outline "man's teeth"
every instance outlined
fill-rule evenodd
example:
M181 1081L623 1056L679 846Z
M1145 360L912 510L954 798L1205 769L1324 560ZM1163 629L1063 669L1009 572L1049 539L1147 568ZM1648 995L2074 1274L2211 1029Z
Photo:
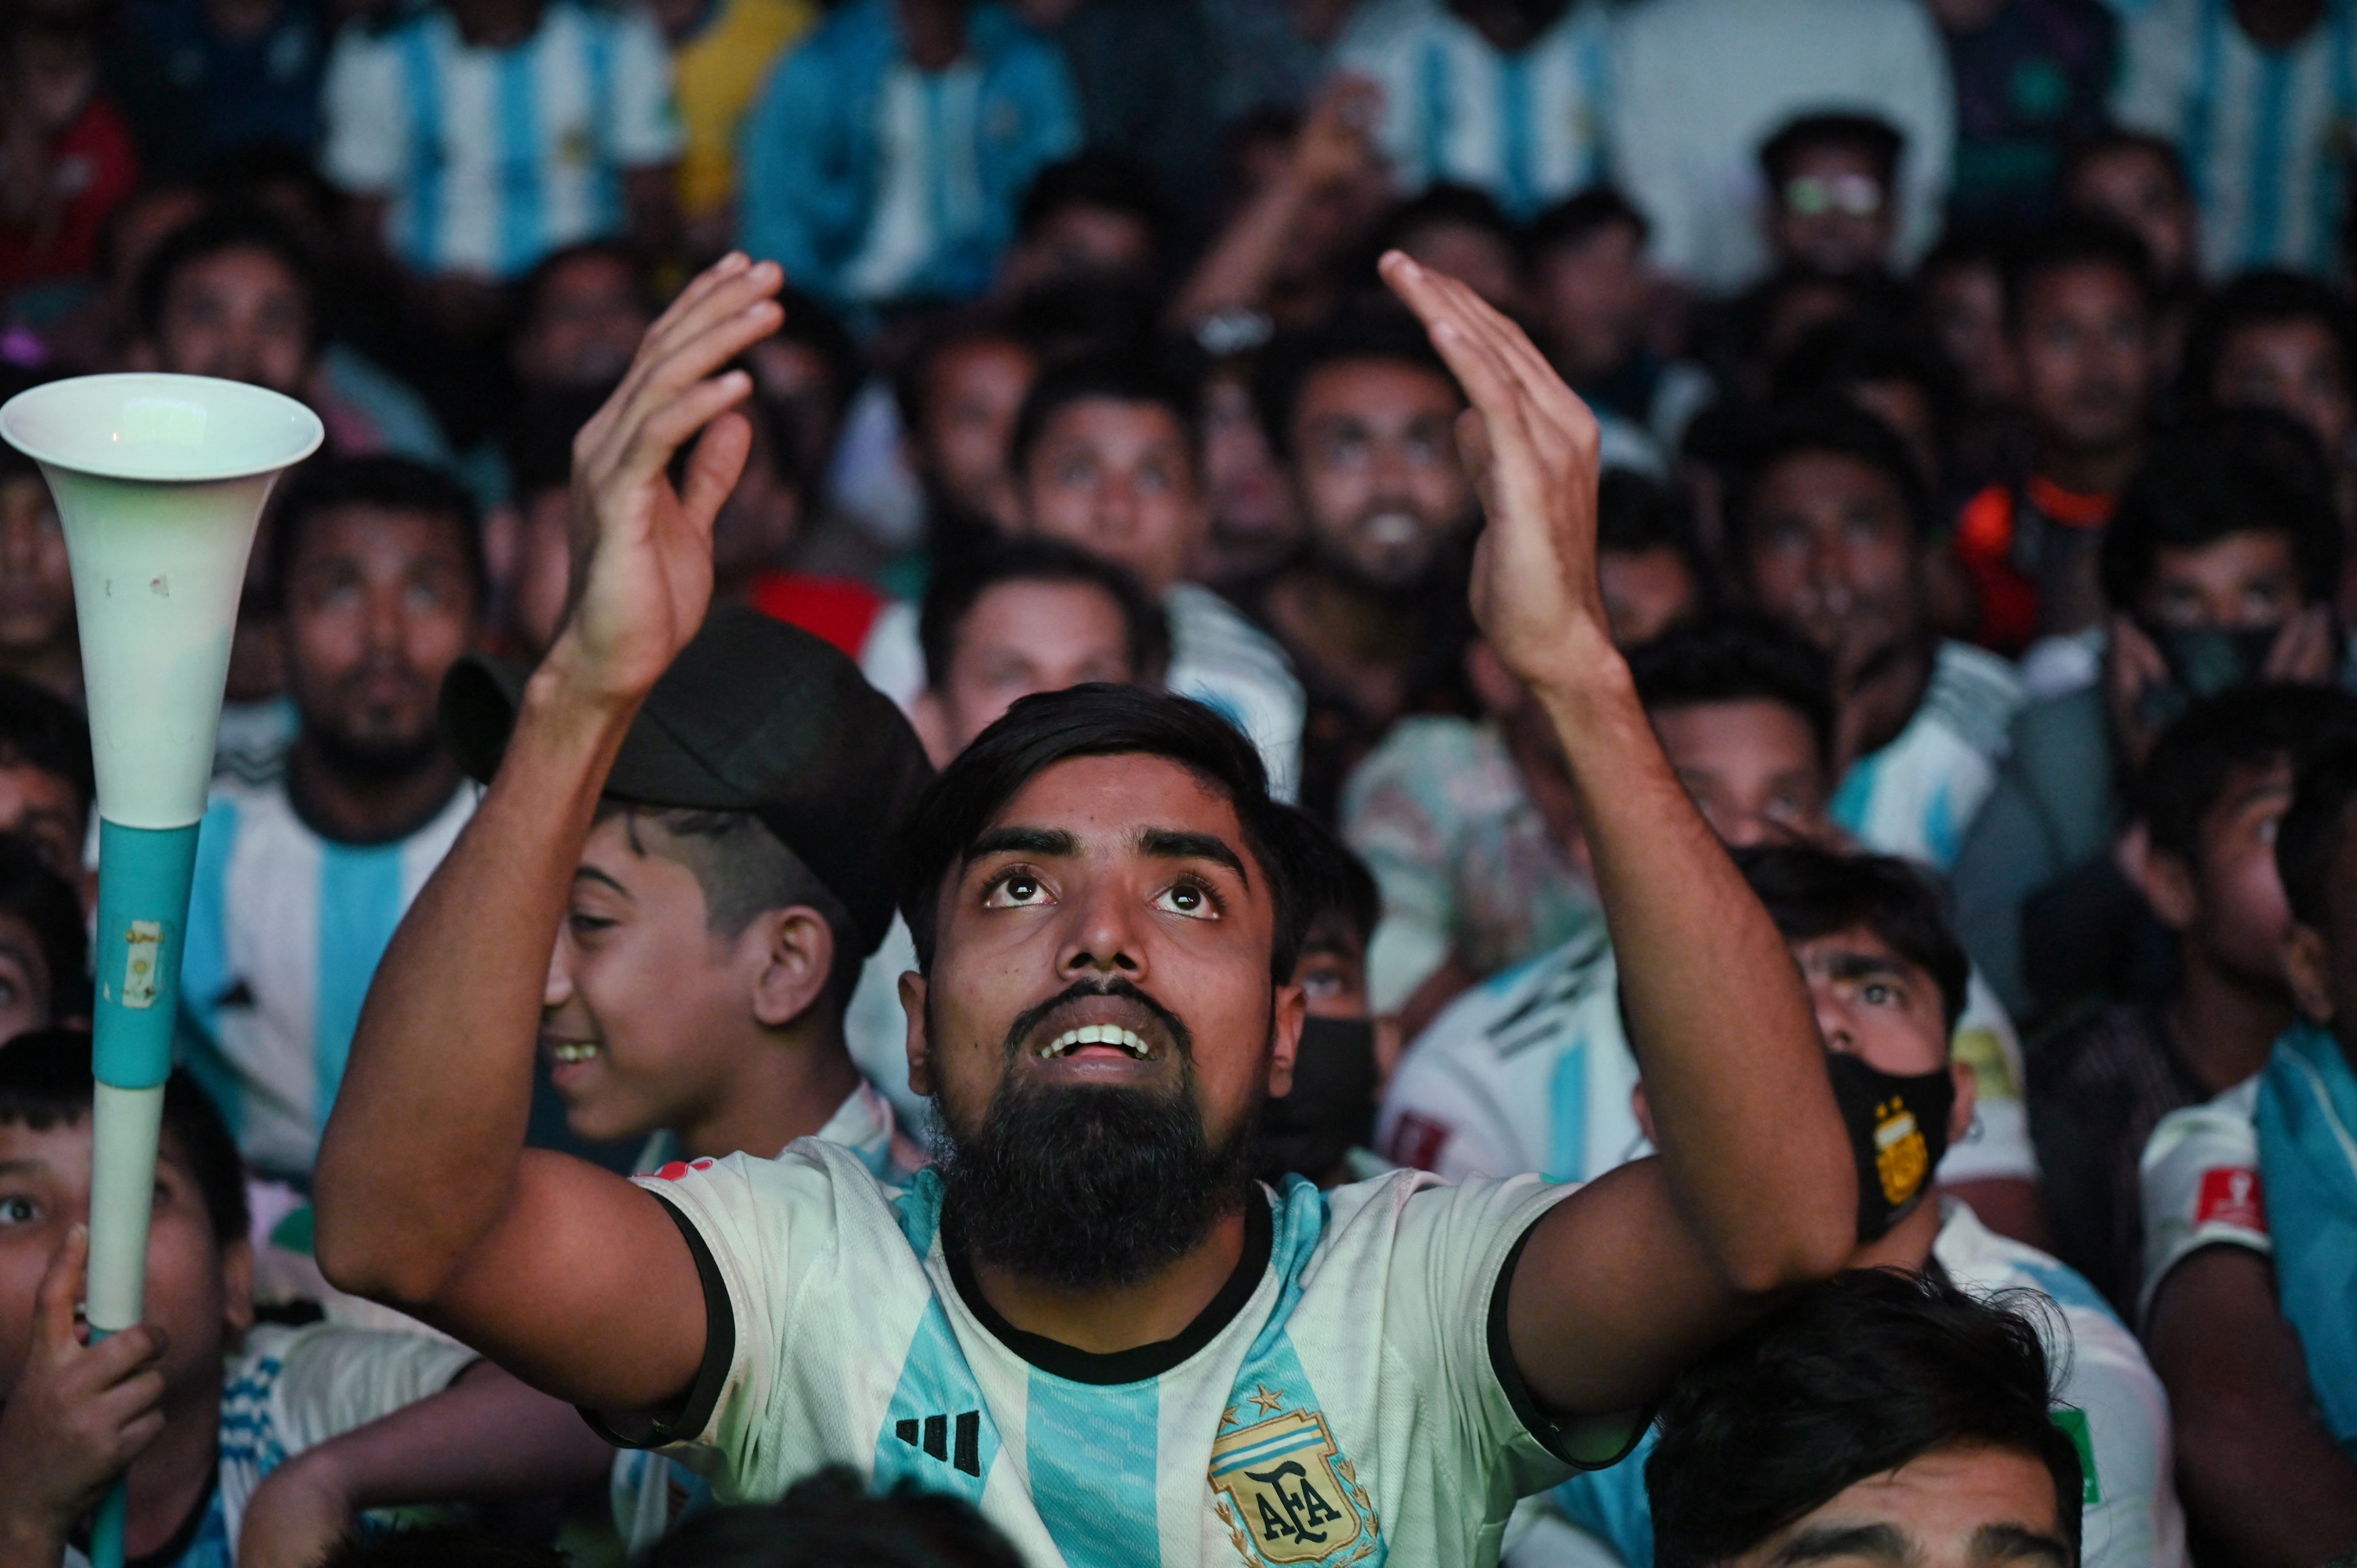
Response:
M560 1065L570 1065L588 1060L598 1054L599 1048L597 1044L588 1042L569 1042L554 1044L551 1054L554 1062Z
M1114 1025L1087 1025L1070 1030L1048 1043L1039 1053L1043 1058L1055 1059L1081 1045L1101 1045L1120 1047L1140 1060L1149 1058L1151 1051L1147 1043L1131 1030Z

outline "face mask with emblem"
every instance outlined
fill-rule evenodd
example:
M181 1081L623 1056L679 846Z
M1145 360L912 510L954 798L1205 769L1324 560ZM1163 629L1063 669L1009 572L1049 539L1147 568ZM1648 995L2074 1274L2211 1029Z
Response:
M1957 1090L1948 1069L1912 1077L1882 1072L1857 1056L1838 1052L1826 1058L1835 1099L1847 1130L1857 1165L1859 1194L1857 1237L1862 1245L1880 1239L1916 1208L1932 1187L1932 1176L1946 1147L1948 1125Z
M2281 628L2230 629L2212 628L2169 628L2141 625L2170 671L2170 684L2147 693L2139 717L2158 728L2172 722L2198 700L2259 679Z

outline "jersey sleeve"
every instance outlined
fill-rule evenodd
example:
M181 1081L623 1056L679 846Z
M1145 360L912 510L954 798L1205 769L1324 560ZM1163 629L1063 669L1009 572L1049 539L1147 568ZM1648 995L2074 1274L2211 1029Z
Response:
M2104 1311L2064 1308L2072 1337L2068 1376L2057 1421L2080 1446L2083 1474L2083 1568L2182 1568L2185 1559L2184 1522L2174 1489L2170 1421L2166 1394L2144 1354L2126 1329Z
M320 166L330 180L344 190L365 195L389 195L400 185L405 173L410 143L410 109L396 43L370 36L364 28L347 27L334 48L321 91L325 136Z
M2156 1126L2139 1165L2146 1246L2137 1310L2147 1315L2160 1283L2181 1260L2212 1244L2236 1245L2271 1255L2255 1126L2251 1112L2253 1085L2247 1084L2215 1101L2173 1112Z
M614 23L614 78L610 142L616 160L626 168L666 162L678 156L685 138L675 109L672 59L649 18L633 9Z
M280 1439L290 1454L301 1452L443 1391L461 1373L479 1359L475 1351L444 1338L419 1334L365 1330L322 1325L297 1331L283 1344L264 1351L281 1360L274 1416Z

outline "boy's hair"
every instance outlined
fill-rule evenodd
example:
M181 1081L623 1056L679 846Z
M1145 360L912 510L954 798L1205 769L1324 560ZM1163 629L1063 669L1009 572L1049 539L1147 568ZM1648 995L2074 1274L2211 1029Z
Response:
M1091 149L1045 166L1021 197L1016 231L1018 241L1029 238L1058 214L1071 208L1092 208L1127 216L1145 227L1157 249L1167 243L1171 225L1169 212L1152 170L1134 157L1102 149Z
M1985 225L1970 225L1947 229L1917 263L1914 276L1919 287L1927 277L1949 268L1966 265L1993 267L2002 278L2013 242L2011 235L2000 228Z
M1381 220L1368 246L1372 256L1400 246L1419 230L1438 226L1469 228L1492 236L1506 245L1519 263L1523 252L1513 223L1492 196L1477 187L1440 180L1416 195L1394 206Z
M707 931L733 940L761 913L800 906L813 909L824 918L833 939L833 958L825 991L814 1006L846 1006L866 956L866 943L846 905L752 811L644 806L606 797L597 806L596 821L621 816L631 852L642 855L667 852L649 849L640 835L640 823L651 822L676 841L669 855L694 875L705 902Z
M2083 1481L2077 1447L2053 1419L2052 1373L2039 1326L2026 1315L2042 1310L2033 1295L1979 1301L1932 1273L1863 1268L1795 1291L1749 1327L1698 1361L1674 1382L1658 1417L1659 1443L1644 1466L1659 1568L1714 1568L1742 1555L1860 1481L1885 1475L1929 1453L1968 1445L2020 1454L2040 1461L2053 1480L2056 1509L2074 1563L2080 1552Z
M708 1509L686 1520L641 1559L641 1568L1022 1568L1022 1557L971 1504L946 1493L924 1490L905 1479L884 1496L871 1496L851 1468L837 1465L796 1482L775 1504Z
M2270 682L2242 686L2200 701L2157 739L2135 783L2135 807L2153 849L2190 863L2200 854L2201 824L2236 771L2289 761L2296 776L2307 759L2336 745L2357 744L2357 698L2333 686Z
M1628 661L1640 702L1649 715L1677 708L1749 701L1769 701L1788 708L1808 723L1819 765L1831 772L1835 715L1830 657L1819 647L1779 620L1752 612L1738 611L1671 629L1629 651Z
M1940 990L1946 1031L1952 1036L1964 1009L1970 975L1969 960L1945 918L1940 896L1918 870L1896 857L1844 854L1811 845L1768 845L1736 850L1735 862L1787 943L1797 944L1863 927L1898 955L1928 974Z
M854 338L837 315L823 300L804 290L787 285L776 296L785 315L770 341L802 346L812 351L827 370L832 409L839 415L847 407L859 388L863 364Z
M91 1114L93 1094L91 1036L82 1029L54 1027L24 1034L0 1046L0 1125L22 1125L37 1133L82 1124ZM197 1186L219 1247L245 1239L250 1226L243 1165L235 1144L213 1104L185 1069L176 1069L166 1082L162 1122L164 1153L178 1161Z
M2279 270L2260 270L2239 274L2209 300L2197 319L2186 347L2181 382L2187 401L2196 407L2214 407L2213 383L2220 361L2229 342L2240 332L2254 328L2312 322L2324 329L2333 343L2344 385L2357 380L2357 330L2353 330L2349 304L2340 293L2315 277Z
M1805 153L1828 146L1859 151L1875 165L1878 180L1888 188L1894 183L1906 142L1903 133L1878 116L1851 113L1808 113L1790 120L1761 144L1758 154L1759 165L1775 197L1792 163Z
M1380 886L1364 863L1333 830L1307 811L1290 806L1284 808L1292 819L1298 865L1299 898L1306 930L1329 919L1340 919L1362 947L1371 942L1383 909Z
M2149 157L2160 164L2180 198L2190 200L2192 190L2182 156L2173 140L2149 133L2113 127L2073 143L2066 149L2057 181L2057 188L2067 191L2088 164L2125 152Z
M2067 215L2023 238L2007 258L2005 275L2005 313L2008 327L2018 328L2029 294L2049 275L2086 266L2108 267L2128 280L2138 294L2144 309L2149 314L2158 304L2158 288L2148 251L2140 237L2111 221L2084 215Z
M935 952L940 893L997 814L1033 778L1058 763L1076 758L1132 755L1166 759L1189 771L1230 802L1240 821L1246 848L1266 883L1275 916L1270 970L1278 985L1290 982L1308 916L1301 898L1293 817L1269 795L1265 767L1251 742L1211 708L1189 699L1133 686L1094 682L1021 698L933 779L919 800L908 825L900 908L914 941L920 970L930 974Z
M1882 474L1897 488L1919 543L1931 535L1932 505L1925 478L1903 441L1881 421L1846 402L1825 399L1770 413L1738 435L1738 482L1729 503L1731 553L1738 562L1748 563L1753 509L1759 489L1770 471L1788 457L1805 453L1847 457Z
M290 475L270 530L268 592L282 607L289 574L297 558L307 525L318 515L346 506L368 506L392 511L425 514L447 520L456 530L476 596L478 614L485 607L490 587L479 506L468 489L441 470L413 459L389 455L321 456L306 463Z
M1166 667L1170 655L1168 616L1125 569L1059 540L1024 538L997 543L956 573L936 573L927 589L920 616L919 633L929 686L937 692L944 687L965 620L985 594L1005 584L1074 585L1095 587L1113 599L1122 613L1133 680L1146 682Z
M89 985L88 929L80 897L74 886L49 865L31 841L15 833L0 833L0 913L16 916L29 928L39 947L50 990L50 1021L81 1010Z
M1582 246L1594 236L1616 226L1633 230L1641 249L1650 238L1651 226L1643 215L1618 188L1606 184L1588 187L1540 213L1527 226L1523 236L1524 254L1533 261L1555 252Z
M1334 363L1388 360L1434 375L1462 401L1455 380L1419 323L1405 310L1373 307L1350 311L1320 328L1277 338L1254 360L1251 387L1257 413L1273 453L1282 461L1293 456L1292 429L1295 412L1306 386L1318 371Z
M164 237L143 264L133 295L139 332L150 341L160 337L171 289L179 274L188 266L233 251L256 251L267 255L295 279L306 298L306 351L316 348L322 332L322 282L309 252L283 222L261 208L231 202L201 214Z
M1628 467L1605 468L1598 482L1597 543L1598 553L1640 554L1664 549L1678 555L1706 603L1714 586L1709 566L1687 517L1667 488L1645 475Z
M481 1529L449 1525L435 1525L382 1533L365 1531L349 1535L318 1563L318 1568L573 1568L572 1560L556 1547L491 1533Z
M45 688L13 674L0 673L0 767L28 768L58 778L72 788L85 819L94 802L95 789L92 754L87 722L77 706Z
M2296 777L2294 799L2277 830L2275 853L2279 877L2295 920L2318 931L2328 929L2332 913L2331 889L2352 803L2357 805L2357 743L2343 743L2325 748L2309 758Z
M1047 369L1034 383L1017 419L1010 442L1008 469L1020 484L1032 453L1053 420L1071 405L1095 401L1157 407L1168 412L1182 431L1191 457L1196 446L1195 400L1188 387L1157 367L1132 355L1088 357Z
M2156 444L2151 455L2125 489L2101 542L2099 569L2105 599L2115 609L2130 609L2145 587L2163 549L2201 550L2238 532L2281 534L2291 545L2304 598L2310 603L2330 601L2339 582L2342 540L2320 447L2305 425L2273 409L2224 410Z
M528 327L542 307L544 295L558 274L584 261L607 261L619 267L628 275L639 302L651 317L655 314L657 298L648 258L639 248L623 239L605 238L582 241L552 252L533 266L516 287L514 324L519 331Z

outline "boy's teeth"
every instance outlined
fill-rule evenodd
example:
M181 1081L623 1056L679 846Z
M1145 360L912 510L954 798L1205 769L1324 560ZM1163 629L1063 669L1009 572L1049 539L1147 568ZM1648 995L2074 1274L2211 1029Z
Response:
M578 1042L557 1044L552 1048L552 1057L556 1063L569 1065L587 1060L597 1055L598 1047L595 1043Z
M1068 1031L1049 1043L1040 1053L1045 1058L1056 1058L1081 1045L1108 1045L1120 1047L1140 1060L1150 1057L1150 1048L1141 1037L1125 1027L1112 1025L1087 1025Z

